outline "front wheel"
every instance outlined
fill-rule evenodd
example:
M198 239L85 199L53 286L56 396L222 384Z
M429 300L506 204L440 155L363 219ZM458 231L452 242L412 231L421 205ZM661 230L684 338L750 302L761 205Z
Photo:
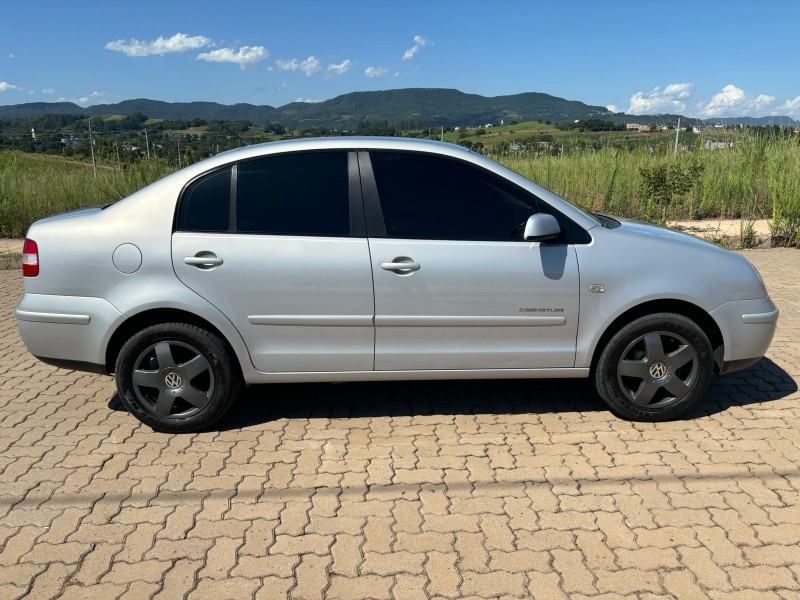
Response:
M126 408L137 418L157 431L177 433L195 431L209 426L222 417L234 402L240 388L241 376L224 343L217 335L198 327L182 323L152 325L134 335L122 348L116 361L115 372L118 393Z
M625 326L611 338L603 350L594 372L594 382L597 392L616 414L630 420L655 422L675 419L690 409L705 395L713 374L713 352L706 334L691 320L681 315L670 313L658 313L639 318Z

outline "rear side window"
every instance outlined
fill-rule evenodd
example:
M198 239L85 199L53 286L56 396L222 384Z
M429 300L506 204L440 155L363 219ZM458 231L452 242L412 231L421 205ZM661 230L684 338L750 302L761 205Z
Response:
M272 156L239 163L237 177L237 228L239 232L269 234L327 236L346 236L350 234L349 197L348 193L347 152L309 152Z
M189 185L184 192L178 221L178 229L185 231L210 232L225 232L229 231L231 186L231 167L208 174L196 180Z

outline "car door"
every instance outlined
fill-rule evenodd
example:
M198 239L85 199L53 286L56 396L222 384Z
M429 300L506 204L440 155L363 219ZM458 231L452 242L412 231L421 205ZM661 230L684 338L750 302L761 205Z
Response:
M182 195L172 247L174 270L182 282L213 304L233 322L243 336L255 368L267 372L372 371L374 344L372 279L355 154L344 151L319 151L273 155L245 161L206 175L191 183Z
M493 174L470 163L442 156L403 152L375 151L359 154L367 216L375 295L375 370L449 370L558 368L574 366L578 318L579 278L576 254L569 227L561 215L562 237L552 242L543 243L522 241L522 230L527 217L543 208L535 197Z

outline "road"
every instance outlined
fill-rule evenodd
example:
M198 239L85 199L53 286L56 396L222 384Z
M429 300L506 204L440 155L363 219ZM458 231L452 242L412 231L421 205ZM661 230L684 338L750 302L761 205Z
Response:
M427 598L799 598L800 582L800 251L776 249L744 252L760 270L783 315L770 354L751 370L716 379L705 402L686 419L666 424L634 424L616 419L595 399L585 381L418 382L259 386L251 389L216 430L192 435L160 435L139 424L120 404L111 378L52 369L29 356L19 338L12 312L21 295L20 271L0 271L0 598Z

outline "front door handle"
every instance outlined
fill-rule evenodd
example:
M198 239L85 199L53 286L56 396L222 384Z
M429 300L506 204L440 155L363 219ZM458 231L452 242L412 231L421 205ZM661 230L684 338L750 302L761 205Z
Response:
M183 259L185 264L195 266L202 269L212 268L223 264L223 259L210 252L199 252L194 256L188 256Z
M405 273L406 274L411 272L420 270L421 266L419 263L413 261L413 259L406 257L397 257L391 262L381 262L380 267L384 270L396 272L401 274Z

